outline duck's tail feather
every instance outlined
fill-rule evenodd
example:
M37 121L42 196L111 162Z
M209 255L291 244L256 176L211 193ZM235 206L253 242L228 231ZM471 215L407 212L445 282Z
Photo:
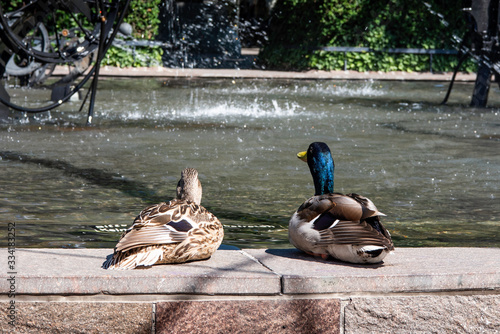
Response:
M126 252L117 252L104 263L102 267L105 269L114 270L118 269L119 270L135 269L137 267L148 267L153 265L159 261L163 258L163 250L159 247L155 247L149 246L138 249L134 249Z

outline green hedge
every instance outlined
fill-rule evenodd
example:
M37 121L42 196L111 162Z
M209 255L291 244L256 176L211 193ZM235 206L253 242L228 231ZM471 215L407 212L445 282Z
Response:
M131 0L127 14L124 21L132 25L134 38L151 40L157 35L160 22L159 16L160 12L160 6L163 0L150 0L146 1L142 0Z
M162 0L131 0L127 14L124 21L132 25L134 38L141 39L154 40L158 32L160 21L159 17ZM104 65L126 67L161 66L163 50L159 47L149 47L123 48L112 46L108 51L102 63Z
M449 24L446 29L437 16L432 14L422 0L278 0L272 14L270 27L268 31L269 38L260 55L260 59L267 67L287 70L296 69L342 70L344 66L344 57L347 57L347 66L348 70L365 71L427 71L429 67L429 55L374 53L354 53L311 51L314 47L327 46L352 46L369 47L374 49L401 48L453 49L452 34L462 37L466 29L460 1L432 0L428 1L434 11L441 13ZM457 56L433 55L433 70L438 71L452 71L457 63ZM475 71L475 64L471 61L461 67L467 71Z

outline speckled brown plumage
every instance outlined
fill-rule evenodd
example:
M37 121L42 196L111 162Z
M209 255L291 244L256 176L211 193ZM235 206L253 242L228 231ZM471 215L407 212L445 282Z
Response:
M150 266L155 264L178 263L209 258L221 244L224 235L222 223L212 214L198 203L201 199L201 184L198 179L196 170L190 168L183 171L177 189L177 199L173 200L168 203L161 203L147 207L138 215L133 224L122 236L115 248L113 256L102 265L104 269L131 269L141 266Z
M354 244L358 246L378 246L383 247L390 251L394 249L390 235L379 220L381 214L368 198L355 194L342 194L335 193L316 196L309 199L297 210L296 215L299 220L309 222L313 221L312 228L320 233L320 238L316 244L318 246L326 246L336 244ZM337 223L333 224L337 219Z

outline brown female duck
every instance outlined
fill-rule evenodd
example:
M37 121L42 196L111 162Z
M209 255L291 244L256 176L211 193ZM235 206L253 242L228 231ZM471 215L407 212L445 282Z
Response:
M161 203L147 207L138 215L133 224L122 236L115 248L113 256L102 265L104 269L133 269L141 266L145 267L157 264L178 263L209 258L221 244L224 234L222 225L217 218L200 204L202 195L201 183L198 178L198 172L191 168L187 168L182 171L180 180L177 186L177 198L167 203Z

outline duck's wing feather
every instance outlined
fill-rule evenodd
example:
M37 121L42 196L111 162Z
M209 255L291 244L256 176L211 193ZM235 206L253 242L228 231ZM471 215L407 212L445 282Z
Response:
M183 241L188 237L188 233L193 230L198 228L208 220L212 219L213 215L204 208L193 203L180 200L174 200L168 203L162 203L151 206L143 210L135 220L133 225L126 231L119 241L115 249L117 251L124 252L132 248L157 244L164 244L179 243Z
M355 193L345 194L359 203L363 206L363 219L366 218L376 216L386 216L386 215L379 211L372 201L368 198L364 196Z
M372 227L366 220L360 221L337 221L332 222L332 227L319 231L320 235L320 240L318 245L345 244L353 244L361 246L366 246L370 245L375 246L382 246L390 250L394 249L392 241L388 233L381 233ZM388 231L382 227L384 232Z
M363 210L362 205L352 198L344 195L334 193L336 194L329 194L314 196L309 199L302 204L297 211L297 214L300 220L305 221L311 221L315 220L313 229L320 230L328 228L333 223L321 219L317 217L327 212L332 218L342 220L360 220L363 216Z
M373 245L378 245L386 247L390 249L393 248L390 235L386 229L381 224L377 214L379 212L370 200L362 196L354 194L345 195L339 194L324 194L326 195L315 196L306 201L297 212L299 219L312 222L312 228L320 233L319 245L340 244ZM368 207L364 206L366 202Z

